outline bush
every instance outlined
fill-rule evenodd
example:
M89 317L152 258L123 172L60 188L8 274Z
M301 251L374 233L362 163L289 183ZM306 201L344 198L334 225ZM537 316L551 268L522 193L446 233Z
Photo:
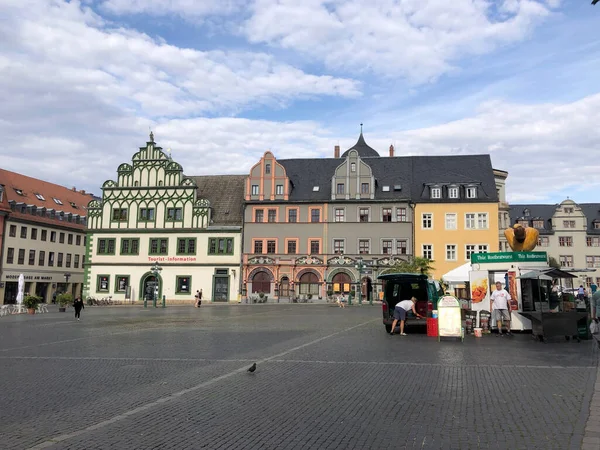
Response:
M33 295L29 295L25 297L23 302L24 306L28 309L36 309L39 303L41 303L42 299L42 298Z
M71 294L69 293L63 293L57 296L57 302L61 307L65 307L73 302L73 298Z

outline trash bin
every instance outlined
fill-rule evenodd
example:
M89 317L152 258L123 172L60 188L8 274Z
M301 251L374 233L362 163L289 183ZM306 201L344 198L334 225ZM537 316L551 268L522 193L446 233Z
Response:
M483 335L484 334L490 334L491 332L491 313L488 311L483 310L479 312L479 326L482 330Z

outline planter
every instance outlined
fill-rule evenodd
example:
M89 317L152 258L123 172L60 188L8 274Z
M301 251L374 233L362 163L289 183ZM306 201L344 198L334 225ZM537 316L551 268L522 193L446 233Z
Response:
M66 307L59 307L59 312L64 312L66 311Z
M28 314L35 314L36 310L33 308L28 308L27 310Z

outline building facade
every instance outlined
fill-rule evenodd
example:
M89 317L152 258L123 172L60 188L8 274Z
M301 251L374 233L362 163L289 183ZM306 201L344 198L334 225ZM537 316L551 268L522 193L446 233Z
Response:
M201 289L205 300L223 302L238 301L240 276L242 211L244 176L188 177L184 175L182 166L165 154L150 135L150 140L133 155L131 163L123 163L118 168L116 181L108 180L103 185L101 199L90 202L86 274L86 294L95 297L106 297L129 302L166 298L169 302L179 301L192 302L196 291ZM155 272L151 269L157 264L160 270Z
M541 204L515 204L510 206L511 223L519 223L526 227L534 227L539 230L538 250L547 252L549 256L555 258L562 268L569 271L574 271L578 278L574 283L590 287L592 283L600 286L600 204L594 203L584 203L578 204L569 198L557 205ZM596 270L590 273L582 270Z
M412 210L410 206L410 167L401 163L400 158L395 158L392 146L389 157L380 157L378 152L367 145L361 132L358 142L341 156L339 146L334 148L334 158L277 160L271 152L267 152L251 170L247 179L245 197L243 269L244 292L250 297L263 293L275 301L292 299L323 298L332 293L352 293L356 297L359 293L365 301L377 297L380 290L376 277L384 270L399 261L412 257Z
M55 293L68 292L75 296L80 295L82 290L85 258L87 203L94 197L90 194L73 188L71 189L12 172L0 169L0 184L2 188L0 203L0 228L2 232L0 239L0 296L5 304L15 303L18 290L18 280L21 273L25 277L25 293L38 295L45 302L51 301Z
M489 155L470 155L462 156L412 157L414 178L413 197L415 204L415 255L433 260L433 278L438 279L451 270L469 262L472 253L493 252L498 251L499 239L499 203L494 172Z
M511 226L510 215L510 208L506 198L506 180L508 176L508 172L496 169L494 169L494 173L495 177L497 194L498 196L498 225L499 230L498 241L498 248L500 252L507 252L512 251L504 234L505 229Z

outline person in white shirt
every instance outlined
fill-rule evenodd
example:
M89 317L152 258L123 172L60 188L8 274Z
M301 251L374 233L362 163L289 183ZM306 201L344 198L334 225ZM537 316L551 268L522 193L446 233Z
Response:
M391 330L390 334L393 335L396 326L398 321L400 321L400 335L405 336L404 328L406 317L407 311L412 310L415 315L419 318L425 317L419 314L416 310L415 304L417 300L414 296L409 300L404 300L395 305L394 310L394 319Z
M497 324L499 336L502 336L502 323L505 322L508 336L512 336L510 325L510 316L508 308L511 297L509 293L503 288L501 282L496 282L496 290L491 294L492 308L492 313Z

